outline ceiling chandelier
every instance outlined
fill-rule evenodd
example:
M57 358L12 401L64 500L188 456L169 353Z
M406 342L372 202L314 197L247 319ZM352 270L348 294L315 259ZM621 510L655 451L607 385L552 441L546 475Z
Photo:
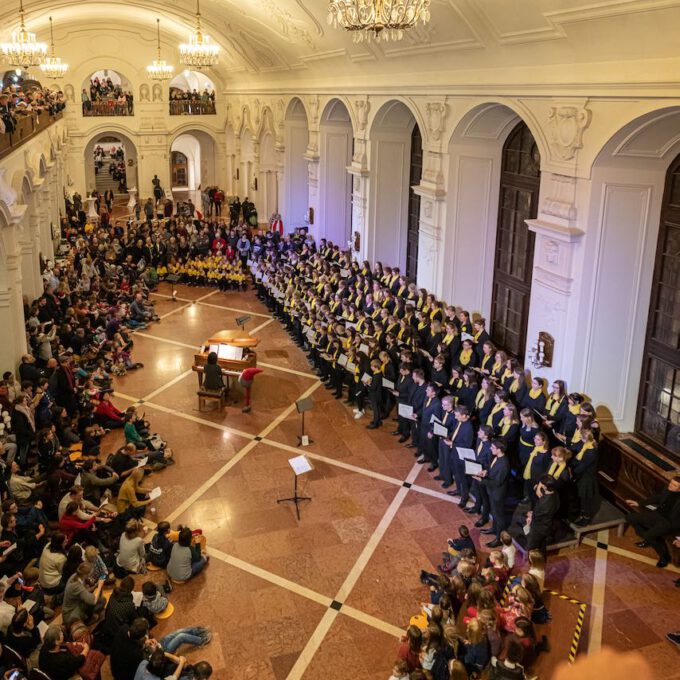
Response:
M159 81L164 81L171 78L174 70L174 66L167 64L165 60L161 59L160 26L160 19L157 19L157 57L151 64L146 67L147 72L151 79Z
M430 0L330 0L328 18L328 23L334 27L341 27L354 33L354 42L360 42L369 41L373 39L387 41L391 40L396 41L401 40L405 30L415 27L418 22L427 23L430 18Z
M205 67L209 67L217 63L219 52L219 47L211 42L209 36L203 34L201 27L201 20L199 0L197 0L196 23L196 28L190 37L190 41L188 44L184 43L179 46L180 54L180 63L187 66L200 70Z
M64 76L68 69L68 64L62 62L60 57L55 56L55 51L53 33L52 17L49 17L50 25L50 35L51 39L50 48L50 56L46 57L44 61L40 66L42 72L48 79L57 79Z
M25 27L24 16L23 1L20 0L20 28L12 34L12 41L8 43L4 43L0 44L0 53L11 66L28 69L27 68L41 64L43 61L47 52L47 46L45 43L37 42L35 34L27 31Z

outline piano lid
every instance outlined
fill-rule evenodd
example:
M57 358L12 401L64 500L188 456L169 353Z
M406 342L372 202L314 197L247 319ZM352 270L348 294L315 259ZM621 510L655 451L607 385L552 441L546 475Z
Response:
M235 330L223 330L210 337L208 341L204 344L206 345L223 343L239 347L254 347L259 343L259 339L251 336L250 334L242 330L239 329Z

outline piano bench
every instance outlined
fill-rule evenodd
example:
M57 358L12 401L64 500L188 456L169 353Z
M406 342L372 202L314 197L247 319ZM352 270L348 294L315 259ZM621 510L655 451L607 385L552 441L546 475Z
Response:
M217 400L219 403L218 408L223 408L225 404L226 392L224 391L217 392L201 390L197 390L197 394L199 402L199 411L202 411L206 400Z

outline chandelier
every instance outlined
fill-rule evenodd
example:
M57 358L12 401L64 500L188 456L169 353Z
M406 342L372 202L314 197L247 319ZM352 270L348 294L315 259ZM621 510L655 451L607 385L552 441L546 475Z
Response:
M40 66L42 72L48 79L57 79L64 76L68 69L68 64L62 63L61 58L55 56L52 17L49 17L50 25L50 33L51 41L50 56L46 57L44 61Z
M0 53L11 66L28 69L27 68L41 64L43 61L47 52L47 47L45 43L37 42L35 34L27 31L25 27L24 16L23 1L20 0L20 28L12 34L12 41L8 43L4 43L0 44Z
M161 59L160 28L160 19L157 19L157 57L151 64L146 67L147 72L151 79L158 81L164 81L171 78L174 70L174 66L167 64L165 60Z
M192 33L188 44L184 43L179 46L180 54L180 63L187 66L200 70L205 67L209 67L217 63L219 52L219 47L211 42L209 36L203 34L201 27L201 20L199 0L197 0L196 23L196 30Z
M341 27L348 31L354 32L354 42L369 41L373 39L387 41L391 40L396 41L401 40L404 30L412 28L420 21L424 24L430 20L430 0L330 0L328 18L328 23L334 27Z

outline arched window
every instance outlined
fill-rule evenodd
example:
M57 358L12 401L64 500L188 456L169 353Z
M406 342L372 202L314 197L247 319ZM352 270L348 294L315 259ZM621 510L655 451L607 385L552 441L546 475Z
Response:
M637 433L672 454L680 455L680 156L677 156L667 171L660 224L643 360L636 426Z
M540 155L532 134L526 124L522 120L511 132L503 147L501 176L491 312L491 336L494 343L520 358L524 356L531 289L535 235L528 228L524 220L536 218L540 186Z

